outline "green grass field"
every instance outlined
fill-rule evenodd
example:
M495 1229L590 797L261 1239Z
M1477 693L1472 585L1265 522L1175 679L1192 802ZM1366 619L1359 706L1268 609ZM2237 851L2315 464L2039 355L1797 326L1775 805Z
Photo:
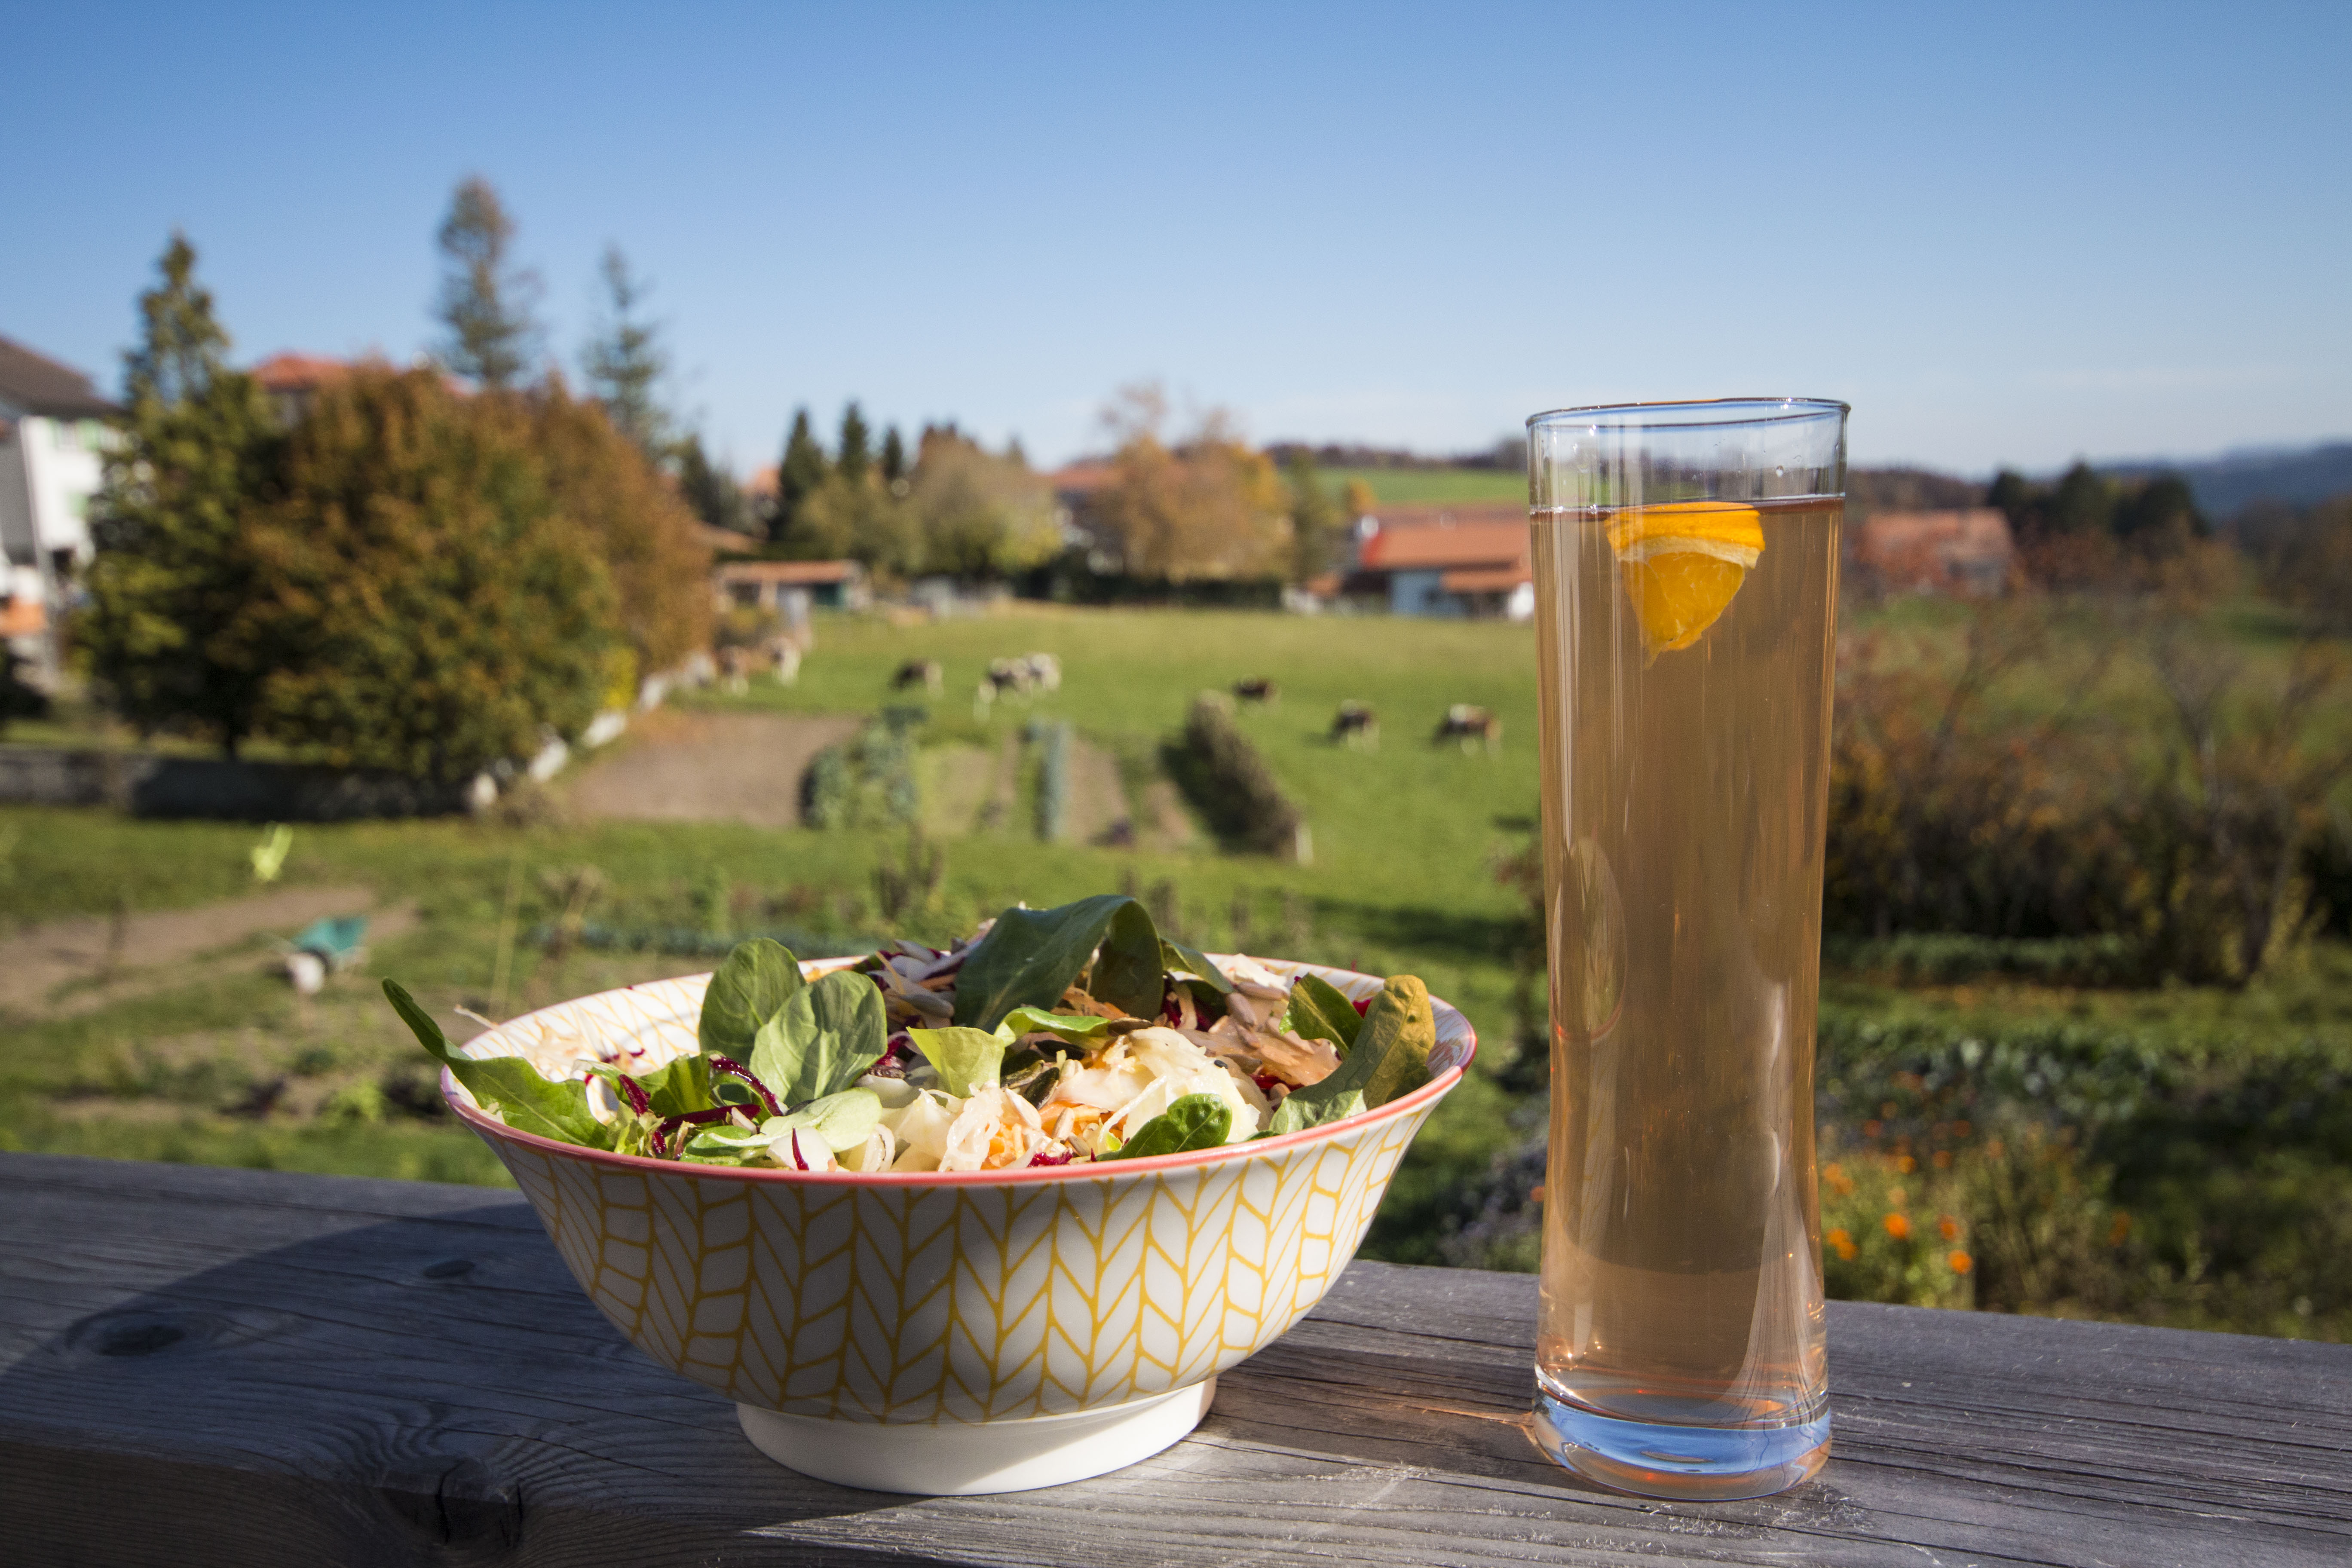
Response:
M998 757L1034 719L1062 720L1118 762L1131 807L1141 811L1158 752L1196 694L1258 676L1279 682L1280 701L1236 714L1310 824L1315 855L1308 866L1221 853L1203 837L1187 849L1125 849L1035 842L1019 811L999 826L938 838L947 866L937 899L903 921L908 933L942 937L1018 899L1039 906L1100 890L1131 889L1172 910L1192 940L1419 975L1467 1013L1483 1038L1480 1068L1432 1121L1400 1173L1367 1252L1412 1261L1528 1262L1525 1238L1466 1255L1447 1240L1538 1121L1540 1073L1512 1069L1528 1014L1525 908L1494 874L1497 854L1526 844L1538 791L1533 633L1510 625L1201 612L1087 611L1026 605L995 616L895 626L882 617L824 617L798 685L681 698L689 712L868 713L912 699L930 710L919 734L935 757ZM874 872L906 853L903 833L567 819L560 780L550 809L501 818L299 827L288 882L372 888L382 907L413 907L414 927L377 943L364 967L304 1001L270 973L270 949L258 932L199 963L76 984L32 1012L0 1018L12 1049L0 1058L0 1147L476 1182L504 1179L475 1140L431 1110L421 1060L375 993L377 976L398 976L436 1010L463 1005L496 1016L635 980L709 967L707 957L576 948L558 955L530 941L592 868L601 889L581 910L597 926L730 935L781 928L835 944L881 934ZM2327 946L2246 991L2090 992L2020 984L1897 986L1868 974L1827 977L1824 1026L1843 1040L1892 1028L1927 1041L2043 1039L2084 1029L2163 1061L2352 1060L2352 954ZM216 904L251 892L249 826L132 821L102 812L0 808L0 931L66 917ZM2193 1279L2141 1315L2281 1332L2352 1335L2352 1306L2309 1294L2195 1295ZM1906 600L1854 617L1902 659L1949 660L1961 637L1955 607ZM975 712L971 695L990 659L1042 651L1062 660L1062 691ZM2306 1218L2337 1177L2297 1168L2230 1189L2272 1194L2265 1224L2323 1237ZM1486 705L1506 725L1498 756L1432 745L1429 733L1451 702ZM1368 754L1328 742L1333 709L1352 698L1380 710L1382 744ZM2250 659L2284 657L2259 608L2223 611ZM2151 700L2145 674L2113 665L2101 706L2126 715ZM891 672L920 658L944 666L943 697L894 695ZM2063 659L2001 700L2031 708L2063 699ZM1900 1299L1958 1300L1950 1277Z
M1400 505L1516 502L1524 504L1528 491L1526 476L1517 470L1467 468L1339 468L1321 470L1336 494L1350 480L1362 480L1380 502Z

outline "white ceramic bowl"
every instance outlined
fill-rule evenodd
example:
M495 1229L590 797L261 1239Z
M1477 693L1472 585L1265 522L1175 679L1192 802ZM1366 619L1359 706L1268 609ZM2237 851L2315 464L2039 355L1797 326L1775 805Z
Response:
M1216 1374L1274 1341L1310 1309L1352 1258L1406 1144L1472 1060L1476 1037L1459 1010L1437 1001L1431 1082L1362 1116L1278 1138L1111 1163L950 1173L814 1173L703 1166L596 1152L518 1131L485 1113L446 1071L444 1094L506 1163L592 1300L654 1360L730 1395L752 1442L791 1468L845 1485L923 1494L1017 1490L1097 1475L1150 1456L1186 1435L1207 1410ZM461 1047L470 1057L524 1055L551 1071L599 1043L648 1068L693 1050L706 974L581 997L510 1021ZM1355 999L1378 993L1378 978L1311 965L1260 960L1284 981L1311 970ZM811 977L855 961L804 963Z

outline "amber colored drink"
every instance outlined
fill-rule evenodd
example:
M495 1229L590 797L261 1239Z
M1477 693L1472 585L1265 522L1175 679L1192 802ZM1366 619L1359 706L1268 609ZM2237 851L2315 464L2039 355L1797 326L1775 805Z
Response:
M1538 1373L1543 1410L1562 1461L1607 1484L1657 1496L1733 1497L1779 1490L1817 1469L1827 1453L1826 1372L1811 1107L1830 706L1842 498L1810 497L1535 510L1532 520L1541 671L1544 859L1548 906L1552 1076Z

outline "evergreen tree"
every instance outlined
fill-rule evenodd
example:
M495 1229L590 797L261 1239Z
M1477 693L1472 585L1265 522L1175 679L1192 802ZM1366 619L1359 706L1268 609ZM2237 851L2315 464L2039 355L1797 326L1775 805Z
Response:
M185 728L213 738L232 756L254 728L267 660L237 622L257 572L247 534L248 510L268 498L274 482L281 440L257 384L226 365L229 339L214 314L211 296L194 280L195 251L177 232L159 262L162 281L140 298L142 341L126 358L124 439L107 458L107 479L90 514L96 552L86 583L90 600L76 624L75 638L113 708L142 732Z
M883 482L896 492L900 482L908 476L905 444L898 429L894 424L886 432L881 447L878 467Z
M707 525L745 534L756 531L745 496L730 473L710 461L698 434L690 434L674 446L680 492L688 504Z
M606 293L604 330L583 350L583 362L588 385L615 428L636 444L650 461L659 464L670 456L671 421L656 397L658 384L668 370L668 356L660 344L658 328L640 313L650 287L637 279L618 246L607 246L600 268Z
M822 447L814 440L806 407L797 408L777 472L777 490L773 511L768 522L771 541L782 542L791 531L805 500L822 485L832 470Z
M504 389L515 385L537 356L541 331L532 313L541 288L535 273L515 268L509 258L516 228L493 187L477 175L459 184L437 237L446 265L436 315L448 331L440 355L450 369L487 389Z
M866 477L872 463L868 427L856 401L852 401L845 407L842 421L835 466L837 471L853 483L863 481Z

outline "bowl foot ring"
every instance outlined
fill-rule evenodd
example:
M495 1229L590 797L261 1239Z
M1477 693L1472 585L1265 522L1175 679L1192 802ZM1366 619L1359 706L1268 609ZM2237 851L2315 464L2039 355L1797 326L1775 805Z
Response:
M739 1421L747 1437L769 1458L803 1475L856 1489L919 1495L971 1495L1026 1490L1101 1476L1158 1454L1192 1432L1209 1410L1216 1386L1213 1376L1198 1384L1114 1406L1054 1415L977 1423L944 1421L935 1425L887 1425L793 1415L739 1404Z

